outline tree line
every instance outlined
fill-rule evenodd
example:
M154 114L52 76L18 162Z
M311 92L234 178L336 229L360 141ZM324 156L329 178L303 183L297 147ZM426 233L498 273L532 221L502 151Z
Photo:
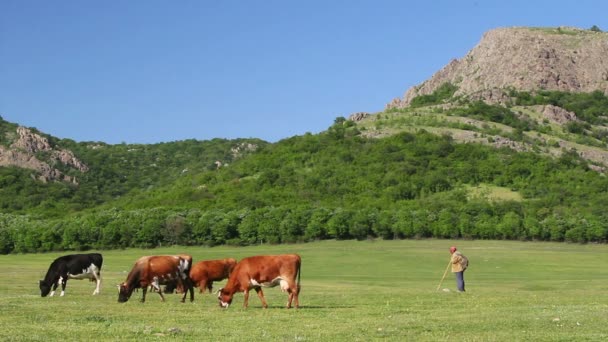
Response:
M590 242L606 242L608 235L608 225L606 219L576 213L529 211L516 203L493 203L485 201L471 201L463 205L457 198L447 198L443 201L431 203L411 201L398 208L365 208L357 209L297 206L266 207L253 210L245 209L232 211L189 209L179 210L158 208L126 211L115 209L59 220L43 221L24 216L0 214L0 253L25 253L69 250L112 249L133 247L149 248L173 245L197 245L201 246L272 244L302 242L327 239L416 239L429 238L561 241L581 243Z

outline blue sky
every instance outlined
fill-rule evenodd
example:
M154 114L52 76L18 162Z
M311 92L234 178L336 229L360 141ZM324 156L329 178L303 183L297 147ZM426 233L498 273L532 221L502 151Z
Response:
M0 114L5 120L38 129L53 136L81 141L100 141L108 143L156 143L188 139L239 138L259 138L272 142L296 135L321 132L331 125L336 117L362 111L380 112L391 99L403 96L407 89L425 80L454 58L461 58L478 43L483 33L493 28L515 26L572 26L589 29L593 24L608 32L608 1L458 0L429 1L343 0L308 1L242 0L157 1L153 0L66 1L0 0Z

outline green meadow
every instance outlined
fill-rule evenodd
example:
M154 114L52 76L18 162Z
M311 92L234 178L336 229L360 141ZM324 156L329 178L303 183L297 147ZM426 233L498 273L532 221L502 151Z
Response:
M495 241L410 240L394 241L325 241L303 244L238 247L180 247L102 251L104 256L102 293L93 297L94 284L86 280L69 280L65 297L39 297L38 280L43 278L51 261L64 253L1 255L0 261L0 341L128 341L137 340L166 341L375 341L602 341L608 339L608 245ZM259 299L252 292L249 308L242 308L243 294L237 294L230 308L221 310L215 295L195 293L195 302L180 303L180 295L166 295L167 301L162 303L158 294L149 293L145 303L140 303L141 292L135 293L126 304L118 304L116 285L125 280L134 260L143 255L189 253L197 260L231 257L239 258L261 254L298 253L302 257L300 309L284 309L288 297L277 288L264 289L270 308L262 309ZM470 259L470 266L465 275L467 293L456 293L454 276L449 272L438 291L438 286L449 260L448 248L454 244ZM213 284L216 290L226 282Z

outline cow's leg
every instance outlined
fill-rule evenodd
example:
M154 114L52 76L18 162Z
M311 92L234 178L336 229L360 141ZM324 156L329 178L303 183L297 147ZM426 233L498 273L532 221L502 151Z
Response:
M186 283L190 292L190 301L193 302L194 300L194 289L193 282L188 278Z
M183 295L181 302L185 302L185 299L189 292L190 294L190 301L193 302L194 300L194 292L192 282L189 278L187 278L182 281L181 281L177 284L181 283L183 290L184 288Z
M207 291L209 288L209 284L210 282L206 279L202 279L202 280L198 282L198 292L200 293L204 293L206 289ZM208 292L211 293L211 291Z
M61 287L62 288L60 296L62 296L61 297L65 295L65 290L67 283L68 277L66 273L65 276L62 276L60 277Z
M298 297L300 289L298 285L294 284L289 284L287 291L289 293L287 307L288 309L291 308L293 302L296 308L300 307L299 306L299 301Z
M263 308L267 308L268 306L264 296L263 291L261 287L256 287L255 289L257 293L257 294L260 299L262 303Z
M51 297L54 296L56 290L59 284L59 280L55 281L52 286L52 290L49 296Z
M291 308L292 303L294 296L293 298L294 294L293 292L290 288L290 290L288 290L288 302L286 307L287 309Z
M243 307L246 308L248 307L249 291L249 289L246 289L244 292L244 298Z
M154 288L150 290L152 291L155 290L159 292L162 292L160 288L158 277L154 277L152 283L151 281L151 286Z
M294 307L297 308L299 307L298 292L297 294L298 291L294 289L290 289L289 292L288 302L287 307L288 309L292 307L292 303L294 303Z
M142 297L140 301L143 303L145 302L145 299L148 288L148 286L142 286Z
M212 279L211 281L210 279L206 285L207 290L208 288L209 293L212 293L213 283Z
M190 294L190 301L193 302L194 302L194 287L192 287L192 284L190 284L186 283L184 287L184 295L182 298L182 303L184 303L186 302L186 298L188 295L189 292Z
M161 301L164 302L165 300L164 295L163 297L163 292L160 288L159 281L158 283L158 278L155 277L153 282L152 283L153 286L156 291L160 296L161 297Z
M299 308L299 296L301 289L301 287L299 283L296 285L295 300L295 307L298 308Z
M100 273L101 272L94 272L93 275L95 279L96 283L96 287L93 293L93 295L96 295L100 293L101 278Z
M205 290L208 286L207 281L206 279L203 279L199 281L197 285L199 289L199 293L203 294Z
M296 309L299 308L299 298L300 286L298 285L296 285L296 288L294 294L294 300L295 304L294 304Z

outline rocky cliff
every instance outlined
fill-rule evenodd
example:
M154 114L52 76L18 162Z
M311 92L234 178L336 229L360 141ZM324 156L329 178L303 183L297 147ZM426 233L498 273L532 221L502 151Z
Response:
M15 132L7 132L12 142L9 147L0 145L0 166L14 166L34 170L38 172L33 176L44 182L51 181L64 181L77 184L76 177L66 175L54 167L58 162L62 164L83 173L88 171L88 166L75 157L71 151L63 149L58 149L50 145L49 140L25 127L18 127ZM41 160L40 155L45 155L44 160Z
M574 92L588 92L599 90L608 93L608 33L591 31L568 27L550 28L524 28L517 27L494 29L484 34L480 42L463 58L453 60L428 80L408 90L403 98L395 99L387 105L387 109L407 107L415 96L432 94L440 86L448 82L459 87L454 96L467 96L473 99L480 99L490 103L499 103L506 99L505 89L513 88L517 90L532 91L541 89Z

